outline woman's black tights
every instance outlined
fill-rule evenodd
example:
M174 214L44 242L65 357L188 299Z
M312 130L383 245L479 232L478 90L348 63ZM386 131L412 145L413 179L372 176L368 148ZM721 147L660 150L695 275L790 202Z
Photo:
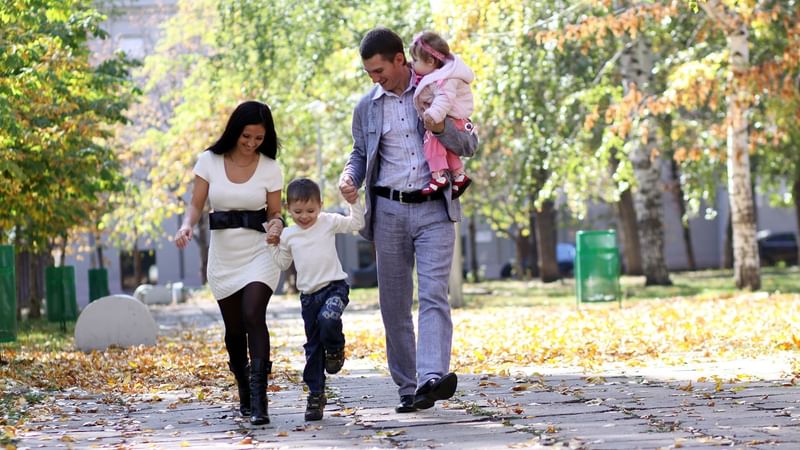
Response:
M266 309L270 298L273 292L268 286L260 282L252 282L232 295L218 301L225 327L225 343L231 362L236 365L248 362L247 353L249 347L250 359L258 358L269 362L270 344L268 330L266 323Z

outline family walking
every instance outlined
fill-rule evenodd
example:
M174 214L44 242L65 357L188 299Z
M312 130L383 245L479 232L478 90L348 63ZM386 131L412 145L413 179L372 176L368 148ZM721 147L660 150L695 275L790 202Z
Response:
M450 50L446 41L433 32L417 34L409 48L414 63L408 62L402 38L387 28L376 28L364 35L359 48L363 68L374 84L355 106L352 123L353 147L339 181L340 194L350 205L349 216L323 212L319 186L309 179L294 179L286 189L286 206L294 224L288 228L282 214L283 175L276 160L279 144L270 109L263 103L251 101L240 104L232 113L220 138L200 155L194 168L195 180L185 218L174 239L178 248L186 248L208 200L211 235L208 262L208 283L223 316L228 364L238 386L240 413L256 426L269 423L267 385L272 368L266 310L281 273L294 262L306 336L303 378L308 390L305 420L322 420L325 403L325 373L336 374L345 362L345 343L341 317L349 301L349 288L335 248L335 234L356 231L376 245L379 300L385 332L388 366L399 397L398 414L430 408L438 401L452 397L457 387L457 375L449 370L453 328L448 301L448 281L453 256L454 224L462 217L458 199L471 183L459 158L473 156L478 142L469 118L473 108L470 84L474 77L471 70ZM418 279L418 336L415 332L412 315L414 269Z

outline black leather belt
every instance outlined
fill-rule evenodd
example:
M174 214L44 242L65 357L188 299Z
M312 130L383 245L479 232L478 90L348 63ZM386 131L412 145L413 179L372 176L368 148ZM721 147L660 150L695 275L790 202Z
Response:
M255 211L242 210L222 211L216 211L209 214L210 230L232 228L246 228L255 230L261 232L266 232L262 224L267 221L266 209Z
M403 203L420 203L432 200L443 199L443 190L441 189L429 195L423 195L421 190L406 192L394 190L390 188L381 186L374 186L372 189L372 193L379 196Z

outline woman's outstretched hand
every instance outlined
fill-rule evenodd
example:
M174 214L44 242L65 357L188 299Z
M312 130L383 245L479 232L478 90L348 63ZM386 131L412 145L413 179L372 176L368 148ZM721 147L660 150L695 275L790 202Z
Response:
M175 236L175 242L176 246L180 249L184 249L192 239L192 229L189 227L182 226L177 232Z

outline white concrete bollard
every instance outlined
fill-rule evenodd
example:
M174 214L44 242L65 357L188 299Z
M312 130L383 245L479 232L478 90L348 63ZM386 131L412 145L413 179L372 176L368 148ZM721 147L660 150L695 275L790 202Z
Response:
M153 289L153 285L149 284L142 284L137 287L133 293L133 297L140 301L140 302L145 303L145 297L149 291Z
M150 346L155 344L158 328L147 307L135 298L127 295L112 295L98 299L86 306L80 314L75 327L75 345L80 351L104 350L110 346L127 347L137 345L146 345Z

